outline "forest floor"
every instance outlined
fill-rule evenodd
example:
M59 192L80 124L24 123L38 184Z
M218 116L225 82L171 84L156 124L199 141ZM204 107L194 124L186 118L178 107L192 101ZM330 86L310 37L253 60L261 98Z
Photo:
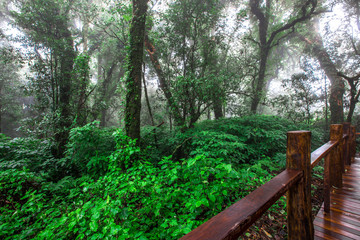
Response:
M261 239L273 239L280 240L287 239L287 226L286 213L286 209L283 205L284 210L278 211L273 211L270 209L258 220L246 231L240 239L246 240ZM323 180L322 176L322 172L316 172L312 176L312 213L314 218L321 207L323 200ZM282 205L280 200L276 204Z

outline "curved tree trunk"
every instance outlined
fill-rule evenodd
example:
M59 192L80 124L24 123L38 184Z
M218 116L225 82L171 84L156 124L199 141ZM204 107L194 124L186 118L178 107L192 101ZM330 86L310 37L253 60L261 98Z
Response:
M337 74L337 69L335 65L332 61L329 55L326 51L323 46L322 40L318 37L317 40L313 45L313 54L318 60L322 69L323 69L326 75L329 79L331 84L330 91L330 98L329 100L330 104L331 124L338 124L343 123L344 119L343 100L343 96L345 91L345 87L343 79Z
M145 38L145 43L146 49L150 57L151 61L156 73L159 80L161 90L162 90L167 100L168 104L170 107L171 114L173 115L175 124L177 126L183 126L184 124L184 120L181 115L180 110L178 106L175 102L173 98L172 94L165 78L159 62L155 46L153 45L149 39L148 35L146 35Z

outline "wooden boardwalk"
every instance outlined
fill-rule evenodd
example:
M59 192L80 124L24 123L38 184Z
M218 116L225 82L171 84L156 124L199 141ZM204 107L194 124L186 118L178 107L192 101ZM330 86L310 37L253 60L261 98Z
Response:
M346 172L343 176L343 187L340 189L333 189L331 192L331 201L330 213L325 213L323 206L318 213L314 221L315 239L356 239L360 240L360 156L357 156L351 166L346 167Z

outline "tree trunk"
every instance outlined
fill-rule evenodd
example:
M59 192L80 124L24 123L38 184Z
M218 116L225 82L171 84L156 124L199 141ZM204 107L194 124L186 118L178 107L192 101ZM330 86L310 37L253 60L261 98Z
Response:
M256 114L260 102L264 96L265 85L266 69L267 62L270 50L270 48L266 46L265 46L261 48L260 53L260 64L258 78L256 79L257 81L255 85L255 90L253 93L253 97L251 105L251 113Z
M87 98L86 94L89 81L89 75L90 73L88 67L90 58L87 56L88 52L88 43L89 25L89 21L85 15L83 22L84 20L84 24L82 32L83 38L83 48L84 58L82 63L81 61L81 72L80 79L76 79L80 82L79 91L79 97L77 105L77 121L78 125L83 126L86 122L86 108L85 110Z
M143 79L144 90L145 98L149 114L151 122L151 125L154 126L155 126L154 120L152 112L150 103L149 99L148 94L146 83L145 76L145 65L144 63Z
M126 134L130 137L134 139L138 139L137 144L141 143L140 142L140 123L141 101L141 81L142 69L143 55L144 43L145 25L147 8L147 4L148 0L132 0L133 8L133 16L130 29L130 41L129 39L130 47L128 69L129 74L126 80L127 93L126 95L125 118L125 126Z
M72 75L74 60L76 56L75 52L73 48L73 40L70 32L67 28L67 26L62 26L63 34L60 38L66 42L61 50L60 63L60 72L59 95L60 117L58 124L57 131L55 135L55 139L58 145L57 151L55 154L57 158L63 157L65 150L65 146L67 142L71 124L72 122L72 112L70 103L71 95Z
M251 104L251 109L250 109L253 114L256 114L259 104L262 99L266 94L264 90L266 82L266 71L267 63L270 52L273 47L279 45L283 39L285 39L291 33L294 31L296 25L307 20L311 18L314 12L317 5L317 1L313 0L305 1L301 7L300 6L297 15L296 13L296 18L293 18L288 22L280 24L271 31L269 31L269 26L270 18L272 15L272 0L266 0L264 8L261 3L264 1L256 0L251 0L249 1L251 12L256 18L258 22L259 39L258 43L260 47L260 61L259 72L257 77L253 85L253 98ZM280 33L284 36L279 37Z
M352 118L355 108L356 103L353 98L352 100L351 98L350 102L349 113L348 113L346 122L350 122L351 123Z
M213 101L212 99L213 104L213 108L215 117L215 119L219 119L224 117L222 109L222 105L219 97L213 96Z
M347 80L348 83L350 87L350 102L349 111L347 117L347 121L345 122L350 122L351 124L352 117L355 109L356 103L360 102L359 101L360 94L360 90L357 90L357 87L360 76L360 74L354 77L350 77L343 74L344 73L339 72L337 76L342 77Z
M177 126L182 126L184 125L184 121L182 117L181 116L180 110L179 108L175 102L169 87L165 78L159 62L157 54L156 49L152 43L150 41L147 35L145 37L145 43L146 49L150 57L153 66L155 70L160 83L160 87L164 94L170 108L170 111L174 118L175 124Z
M330 106L330 120L331 124L339 124L343 123L344 119L343 102L343 97L345 90L344 82L342 78L337 74L337 70L335 65L332 61L329 55L326 51L323 46L322 40L318 37L317 40L313 45L313 54L318 60L322 69L323 69L326 75L329 79L331 84L330 91L330 100L329 98Z
M0 133L2 133L2 95L3 97L2 92L2 87L0 84Z

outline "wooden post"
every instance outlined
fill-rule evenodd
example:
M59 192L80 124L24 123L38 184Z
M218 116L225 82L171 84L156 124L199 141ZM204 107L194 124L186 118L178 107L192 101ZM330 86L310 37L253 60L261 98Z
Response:
M349 146L350 140L350 123L346 122L347 123L343 123L343 134L349 135L348 136L345 140L343 151L344 159L344 163L345 165L349 165L351 164L350 159L350 155L349 150L350 150ZM345 173L345 169L344 167L344 171Z
M332 185L338 188L342 188L342 184L343 160L343 144L342 146L343 140L342 141L343 131L343 125L341 124L332 124L330 128L330 141L339 141L339 144L330 154L333 159L333 163L330 167L331 171L331 181Z
M351 131L351 135L350 133L351 139L351 146L350 144L351 150L351 162L353 163L355 159L356 149L356 131L355 126L353 126L351 125L350 129Z
M310 148L311 140L311 132L307 131L292 131L287 133L287 145L286 162L288 170L289 169L303 170L303 179L287 191L287 211L288 215L287 219L288 237L289 240L297 239L301 240L305 239L310 240L314 239L314 229L312 217L311 192L311 152Z
M324 209L325 213L329 213L330 211L330 198L331 180L332 177L331 172L331 165L332 159L334 154L329 153L329 154L326 155L324 165L324 191Z

